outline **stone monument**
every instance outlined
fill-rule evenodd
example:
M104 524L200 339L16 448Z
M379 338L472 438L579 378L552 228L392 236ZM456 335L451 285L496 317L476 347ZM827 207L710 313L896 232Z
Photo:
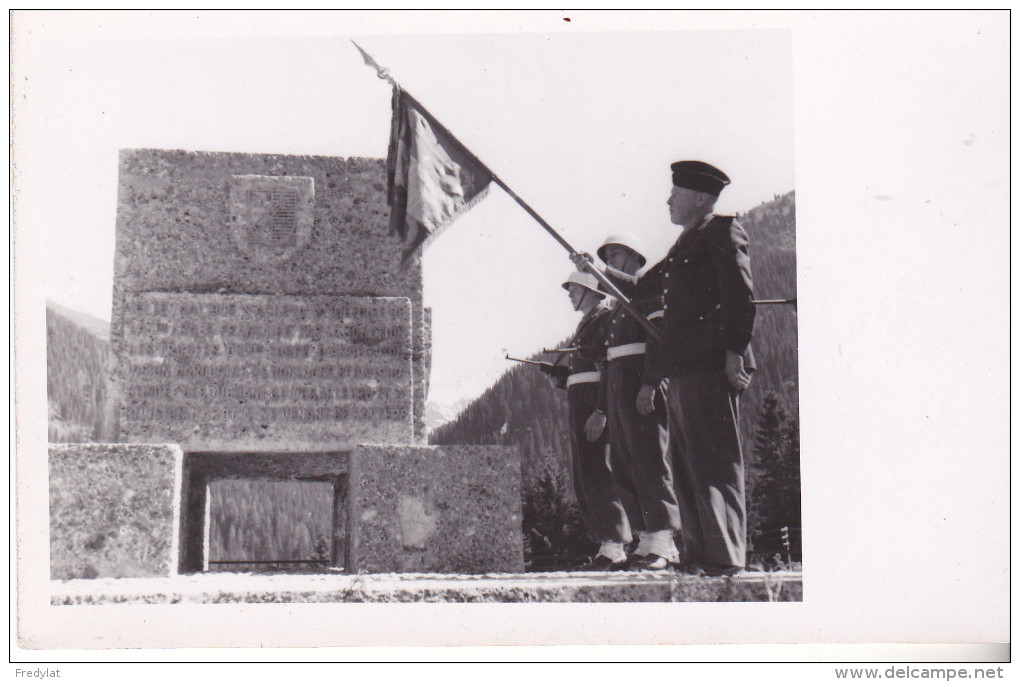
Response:
M150 150L121 152L111 343L116 364L111 391L117 406L120 442L177 445L183 450L177 570L190 573L205 568L204 532L208 482L221 478L316 479L334 483L332 564L350 571L502 572L523 570L519 453L513 448L472 446L426 447L423 415L430 370L429 312L423 307L421 264L400 267L399 240L389 236L382 160Z
M49 452L50 574L52 579L112 577L119 578L162 576L176 572L182 464L182 450L176 445L90 444L52 444Z

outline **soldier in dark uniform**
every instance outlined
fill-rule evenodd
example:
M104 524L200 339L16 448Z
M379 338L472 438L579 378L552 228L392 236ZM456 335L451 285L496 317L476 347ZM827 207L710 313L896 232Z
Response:
M755 364L749 347L755 316L747 232L731 217L712 214L718 194L731 181L723 172L701 161L685 161L672 164L673 188L668 202L672 222L684 230L663 261L653 267L653 278L660 283L663 304L662 343L649 345L645 383L639 395L639 410L651 409L655 386L667 376L670 446L682 521L685 561L695 570L713 575L731 574L745 567L746 517L743 458L739 436L738 395L749 385Z
M598 287L598 280L592 274L575 272L563 284L575 310L584 313L569 347L576 349L567 356L566 366L557 366L551 372L558 387L567 389L574 488L582 518L588 531L600 544L597 554L581 570L620 570L629 567L625 547L632 539L632 532L625 510L617 495L607 451L605 403L598 364L604 359L605 351L604 341L608 309L600 305L605 295Z
M668 456L665 423L665 404L660 398L647 413L639 413L636 402L639 390L647 378L645 360L647 333L641 323L619 304L612 307L606 341L606 360L603 375L607 407L611 460L619 497L640 540L631 567L640 570L664 570L679 561L679 554L672 534L680 527L680 519ZM644 287L636 274L646 262L641 244L635 235L625 233L609 237L596 253L607 265L605 274L648 320L657 320L662 316L658 292Z

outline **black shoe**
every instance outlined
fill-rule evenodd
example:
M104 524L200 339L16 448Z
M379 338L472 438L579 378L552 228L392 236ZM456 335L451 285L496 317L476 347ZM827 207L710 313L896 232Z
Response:
M677 565L666 558L654 553L643 556L637 556L632 560L630 570L651 571L663 571Z
M724 565L702 563L698 563L697 567L701 575L711 577L725 577L732 576L745 570L742 566Z
M587 563L581 566L579 570L584 571L618 571L627 569L629 562L626 560L614 561L604 555L599 554Z

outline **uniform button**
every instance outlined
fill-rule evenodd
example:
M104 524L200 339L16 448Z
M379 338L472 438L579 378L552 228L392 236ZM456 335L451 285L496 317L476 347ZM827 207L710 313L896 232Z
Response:
M669 263L672 263L674 259L671 256L668 260Z
M663 310L664 312L667 308L668 310L668 305L666 304L664 304L663 306Z
M664 288L663 291L663 295L668 294L668 288Z
M699 321L700 321L704 320L704 316L700 316L698 317Z
M664 275L665 278L669 278L669 272L666 272Z
M685 257L684 261L685 265L687 263L689 263L689 259L686 259Z

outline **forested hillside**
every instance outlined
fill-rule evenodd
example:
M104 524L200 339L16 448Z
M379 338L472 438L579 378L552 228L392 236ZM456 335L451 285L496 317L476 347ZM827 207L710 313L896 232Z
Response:
M576 553L584 543L572 535L578 527L568 478L569 437L567 431L565 392L553 389L545 375L532 366L514 366L455 419L430 434L431 444L475 443L517 444L521 450L526 535L532 542L533 557L546 552ZM748 467L749 504L752 508L750 535L757 547L775 548L780 526L796 527L795 536L800 530L799 494L798 384L796 307L792 305L759 306L753 343L759 371L741 401L741 427ZM755 294L758 299L796 298L795 196L792 191L737 216L750 235ZM768 414L767 437L757 438L762 414ZM794 459L798 473L795 478L788 469ZM556 503L556 493L564 497L563 504ZM783 466L783 474L768 470Z
M107 389L106 381L109 375L111 358L107 322L48 303L46 312L47 328L47 391L49 407L48 438L50 442L86 442L100 440L104 433Z
M796 305L758 305L752 344L758 367L753 381L742 400L743 412L742 419L744 442L751 443L763 397L770 391L776 394L780 406L792 415L797 416L799 400L797 314ZM795 242L795 194L791 191L738 216L738 220L748 232L751 242L751 259L755 297L760 300L797 298Z
M522 474L527 481L544 475L546 466L552 464L561 466L569 446L565 392L554 388L546 375L533 366L513 364L501 378L452 421L436 429L430 436L430 444L470 443L485 444L516 444L522 449Z
M331 550L333 487L329 482L292 480L284 481L227 479L212 481L209 486L209 560L215 562L239 562L235 564L214 564L213 568L247 571L284 568L290 571L300 570L302 566L319 569L329 566ZM315 561L315 564L290 564L250 565L247 561Z

